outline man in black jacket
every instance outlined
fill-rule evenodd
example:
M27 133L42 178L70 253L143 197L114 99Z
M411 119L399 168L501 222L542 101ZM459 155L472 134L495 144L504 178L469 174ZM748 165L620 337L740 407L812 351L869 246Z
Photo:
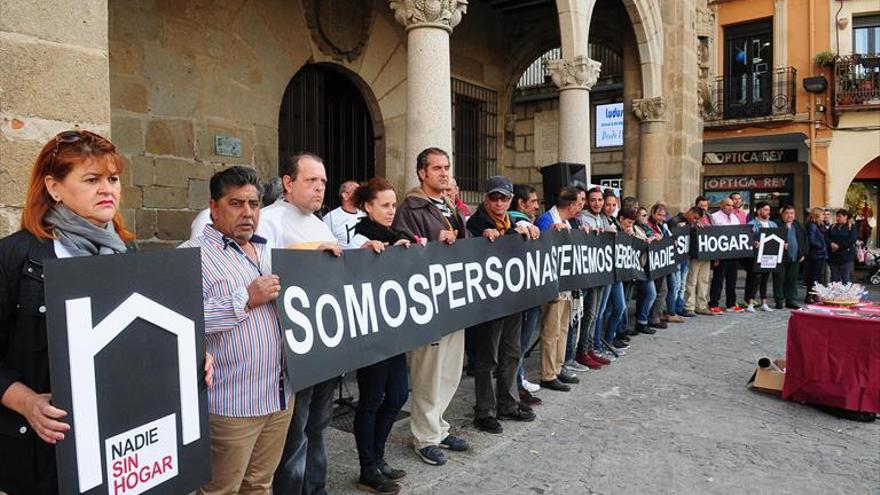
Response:
M773 273L773 282L774 296L777 309L787 308L792 309L799 309L797 302L797 286L800 263L804 260L808 252L809 246L804 228L795 218L795 209L791 206L785 206L780 210L781 220L780 227L786 229L787 236L781 268Z
M475 393L476 397L474 425L480 430L491 433L501 433L503 429L497 418L521 421L532 421L536 416L530 407L520 402L517 385L517 374L520 352L521 313L517 312L507 316L480 324L473 328ZM518 225L514 224L508 212L513 195L513 186L510 180L501 176L488 178L485 199L476 212L467 222L467 228L471 235L485 237L491 242L503 235L520 233L535 240L539 235L538 229L528 222L522 222Z

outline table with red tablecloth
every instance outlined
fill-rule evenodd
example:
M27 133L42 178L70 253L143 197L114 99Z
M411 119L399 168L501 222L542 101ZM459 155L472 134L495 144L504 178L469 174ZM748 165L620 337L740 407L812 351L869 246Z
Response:
M880 319L802 311L793 311L788 324L785 379L782 399L834 407L854 411L880 413Z

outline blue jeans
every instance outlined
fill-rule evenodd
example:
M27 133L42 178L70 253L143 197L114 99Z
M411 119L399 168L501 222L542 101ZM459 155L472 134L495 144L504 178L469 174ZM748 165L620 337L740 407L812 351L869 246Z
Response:
M679 270L675 270L673 273L667 276L666 312L670 315L676 314L678 296L681 284L681 274Z
M604 328L604 334L607 342L611 342L616 338L626 311L626 303L624 291L623 282L616 282L610 286L609 296L603 316Z
M540 306L523 311L522 316L522 324L520 338L521 346L518 373L518 387L522 388L522 382L525 378L525 374L523 364L523 360L526 352L528 352L532 337L539 326L541 319Z
M638 291L638 294L636 306L636 319L637 323L645 325L648 323L651 315L651 310L657 296L656 287L653 280L648 280L644 281L636 282Z
M594 349L599 350L604 350L604 346L602 340L605 336L604 328L606 320L605 317L605 312L611 293L612 284L601 288L601 297L598 304L597 315L595 320L593 336L594 336Z
M332 418L333 394L336 382L336 377L300 391L296 393L293 416L287 435L281 459L274 475L272 493L276 495L316 495L325 494L327 460L324 433Z
M687 257L684 262L680 265L679 270L680 275L679 280L680 280L678 293L677 295L675 309L675 314L682 315L685 313L684 306L685 302L684 298L686 290L686 283L689 270L689 262Z
M354 434L361 468L365 470L376 470L384 458L386 442L399 412L407 400L409 393L407 366L405 354L401 354L360 369L357 373L359 397L354 419Z

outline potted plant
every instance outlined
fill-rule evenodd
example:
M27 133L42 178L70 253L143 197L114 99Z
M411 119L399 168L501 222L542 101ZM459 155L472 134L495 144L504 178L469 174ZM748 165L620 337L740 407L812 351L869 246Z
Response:
M814 64L818 67L829 67L833 66L837 58L836 54L828 50L825 50L818 53L814 56Z

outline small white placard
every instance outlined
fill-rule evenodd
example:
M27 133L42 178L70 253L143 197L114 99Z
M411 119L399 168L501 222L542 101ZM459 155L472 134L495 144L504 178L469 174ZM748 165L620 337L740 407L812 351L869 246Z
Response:
M176 425L176 414L167 416L107 439L105 443L106 455L106 470L108 477L107 487L109 495L137 495L177 476L179 460L177 450L178 443Z

